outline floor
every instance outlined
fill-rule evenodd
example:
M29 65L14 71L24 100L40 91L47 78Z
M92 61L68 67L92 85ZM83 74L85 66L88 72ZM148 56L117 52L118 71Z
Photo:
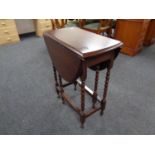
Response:
M33 36L31 37L23 38L21 42L13 45L0 46L0 134L78 134L151 134L155 134L155 45L143 49L143 51L138 55L134 57L130 57L120 54L116 60L111 75L109 90L107 101L107 106L104 114L102 117L97 113L87 119L84 130L80 128L79 116L66 104L63 106L61 100L57 98L54 87L54 82L52 70L51 61L44 43L44 39ZM67 90L71 95L72 99L79 102L79 92L73 90L73 86L70 86ZM89 71L87 83L92 89L92 85L94 78L94 72ZM99 89L101 95L102 93L102 88L104 84L104 71L102 71L100 77L100 85ZM87 96L87 105L91 105L91 100Z

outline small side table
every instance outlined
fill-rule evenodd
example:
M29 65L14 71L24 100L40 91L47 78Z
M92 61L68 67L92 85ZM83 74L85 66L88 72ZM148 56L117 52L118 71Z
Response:
M79 28L63 28L52 31L44 32L44 37L50 56L52 60L55 80L55 86L57 94L61 97L63 103L67 102L80 116L81 126L83 128L84 123L87 117L100 110L100 114L102 115L106 105L106 99L110 75L110 71L113 65L114 60L117 56L119 52L122 45L122 42L112 39L95 34L91 32L86 31ZM69 97L64 91L64 87L72 84L76 85L79 84L81 91L81 100L80 107L76 106L76 105ZM105 80L104 90L102 98L98 96L97 89L98 88L99 70L107 69ZM93 91L88 88L85 83L87 76L87 69L88 67L96 72L95 78L94 89ZM91 110L87 111L85 109L85 91L92 97L92 106ZM63 84L62 81L62 77L67 83Z

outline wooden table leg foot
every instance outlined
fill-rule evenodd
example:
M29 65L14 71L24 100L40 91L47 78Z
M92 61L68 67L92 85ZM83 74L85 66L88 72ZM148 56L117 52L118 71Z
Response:
M84 116L80 116L81 128L84 128L85 118Z
M59 92L57 88L56 91L58 97L59 99ZM56 87L57 87L57 86L56 85Z
M76 85L77 87L77 82L74 82L74 90L77 90Z
M97 94L95 92L92 97L92 102L93 102L92 107L94 110L95 106L95 105L97 101Z
M100 115L102 116L104 113L103 109L102 111L101 109Z
M102 116L103 115L106 103L106 101L102 101L101 104L101 110L100 115Z

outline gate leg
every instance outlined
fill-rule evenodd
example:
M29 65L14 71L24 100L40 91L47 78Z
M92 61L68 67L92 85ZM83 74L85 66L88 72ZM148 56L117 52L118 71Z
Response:
M55 86L56 92L58 96L58 99L60 97L59 94L59 88L58 90L59 86L57 76L57 72L55 66L53 64L53 69L55 82Z
M63 96L64 90L62 84L62 79L59 73L59 79L60 89L60 93L63 105L65 103L64 100Z
M94 92L92 98L93 105L92 108L95 108L95 104L97 101L97 90L98 86L99 74L99 67L98 65L96 71L95 75L95 79Z
M107 69L105 80L104 89L103 98L101 102L101 113L99 114L103 115L103 112L105 108L106 104L106 99L108 88L109 81L110 77L110 68L111 70L110 64Z

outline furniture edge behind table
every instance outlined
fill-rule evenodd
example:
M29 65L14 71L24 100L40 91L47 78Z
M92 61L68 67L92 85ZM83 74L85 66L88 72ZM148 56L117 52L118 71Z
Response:
M44 39L48 49L49 54L52 60L54 73L55 82L55 86L57 94L61 97L63 104L66 100L70 106L80 115L81 127L83 128L84 123L87 117L100 110L100 114L102 115L105 108L106 103L106 99L110 75L110 71L113 65L113 61L117 56L119 52L122 45L122 42L109 38L98 35L94 33L83 30L79 28L63 28L52 31L44 32ZM75 90L77 83L81 89L81 100L80 107L77 107L74 102L70 99L66 93L63 88L71 84L75 84ZM107 69L105 80L104 90L102 98L98 96L97 87L98 89L99 71L103 69ZM95 76L94 91L90 90L85 84L87 76L87 69L88 67L96 72ZM92 107L90 111L85 111L85 91L92 97ZM62 77L67 83L63 84L62 81Z
M151 19L151 22L150 20L149 25L145 36L144 43L145 46L149 46L154 43L155 43L155 19Z
M116 29L115 31L114 38L123 42L124 44L121 50L122 53L130 56L134 56L140 52L143 48L143 45L145 36L150 20L148 19L118 19L116 23Z

